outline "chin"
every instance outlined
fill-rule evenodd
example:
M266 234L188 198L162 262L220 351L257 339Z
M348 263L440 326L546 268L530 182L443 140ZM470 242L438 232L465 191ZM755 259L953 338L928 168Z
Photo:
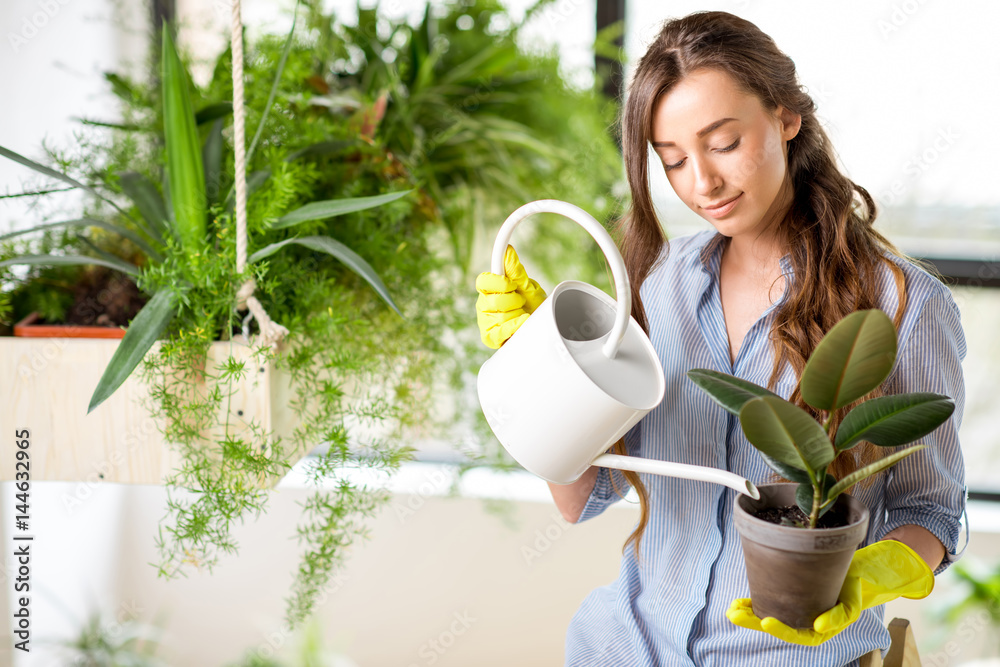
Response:
M703 215L703 219L711 225L721 234L728 237L736 236L745 231L742 228L741 221L737 219L725 220L717 220Z

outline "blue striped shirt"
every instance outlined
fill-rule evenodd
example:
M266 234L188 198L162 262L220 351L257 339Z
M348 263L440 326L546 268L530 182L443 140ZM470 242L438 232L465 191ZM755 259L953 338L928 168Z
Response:
M890 646L883 605L863 611L858 620L832 639L816 647L799 646L732 624L724 614L733 599L749 596L740 542L731 517L735 491L721 485L642 473L641 478L649 492L650 516L641 544L641 566L636 561L631 543L622 558L618 579L589 593L572 619L566 637L566 665L631 667L696 665L706 667L811 665L837 667L857 665L860 655ZM664 401L629 431L624 440L631 455L726 469L759 483L768 482L772 472L745 438L737 418L721 408L685 375L692 368L714 369L766 386L773 362L768 335L779 299L751 326L731 364L718 282L723 237L711 229L672 240L639 290L650 324L650 339L661 360L667 382ZM888 380L890 393L925 391L945 394L955 399L956 409L947 422L921 441L930 446L879 475L869 487L856 486L852 493L871 510L866 546L906 523L923 526L939 538L948 552L936 574L961 556L957 543L967 495L958 434L965 395L961 361L967 352L959 311L947 287L913 263L890 256L908 279L909 304L898 331L898 359ZM579 521L591 520L620 498L611 485L611 474L623 495L630 486L620 472L602 468ZM880 307L891 317L897 312L896 286L888 267L882 267ZM798 380L787 364L774 391L788 399ZM787 283L795 277L787 254L779 260Z

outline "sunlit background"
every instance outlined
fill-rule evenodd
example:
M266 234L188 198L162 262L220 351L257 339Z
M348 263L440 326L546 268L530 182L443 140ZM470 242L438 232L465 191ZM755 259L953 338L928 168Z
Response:
M223 559L217 571L177 581L161 581L148 563L165 501L163 487L102 484L88 488L81 504L78 484L50 482L33 486L37 545L32 603L37 650L29 657L10 650L7 624L0 632L0 665L75 665L64 646L83 636L88 618L100 613L97 625L119 641L132 632L158 634L158 658L171 665L247 665L251 655L289 665L561 665L565 629L586 593L615 579L622 543L637 518L637 505L624 501L590 523L571 527L559 518L544 483L528 474L475 470L463 477L457 494L446 494L456 476L456 443L431 438L392 483L394 499L372 522L371 540L356 545L308 631L286 634L281 625L282 601L297 552L290 534L303 490L293 474L281 485L266 516L238 528L240 555ZM753 21L795 60L802 84L811 92L846 173L873 194L881 210L877 226L904 250L951 270L969 351L964 363L967 396L961 431L970 495L968 565L995 572L1000 558L1000 434L994 422L1000 390L1000 288L1000 134L993 129L1000 102L1000 53L996 40L1000 4L986 0L951 3L904 0L855 0L819 3L749 0L714 3L628 0L625 21L626 76L664 19L703 9L724 9ZM101 74L109 70L142 72L152 19L147 4L101 0L12 0L0 6L0 145L40 161L42 143L72 151L80 117L116 121L120 111ZM901 615L912 621L926 665L973 665L977 659L1000 656L1000 613L975 607L946 623L941 615L968 592L950 570L927 601L889 603L885 620ZM595 0L557 0L535 14L522 32L525 50L558 49L565 78L583 88L594 82ZM176 0L182 45L195 60L194 81L207 81L210 65L228 42L229 3ZM0 198L0 233L30 225L42 214L83 201L76 191L45 199ZM677 200L656 163L651 183L663 226L671 237L710 227ZM248 34L284 34L291 25L290 2L248 0L243 5ZM0 160L0 195L38 188L45 181L10 160ZM389 0L379 6L384 15L420 21L426 4L415 0ZM13 487L5 481L2 501L4 553L10 543ZM354 2L325 3L348 25L358 16ZM530 2L506 1L512 23L521 21ZM7 597L13 593L9 559L1 576Z

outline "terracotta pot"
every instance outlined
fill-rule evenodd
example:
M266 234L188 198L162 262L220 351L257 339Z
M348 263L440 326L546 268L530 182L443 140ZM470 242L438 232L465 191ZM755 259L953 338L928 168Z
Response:
M847 516L847 524L841 527L808 529L779 525L757 518L754 513L765 508L795 506L796 483L758 485L761 496L758 501L739 493L734 504L734 523L741 539L753 610L758 617L774 617L793 628L812 628L815 617L837 604L839 594L856 547L866 538L869 518L868 508L850 495L840 494L830 510Z
M19 337L73 338L91 338L120 339L124 337L126 329L115 326L90 326L70 324L55 325L45 324L34 324L40 317L38 311L34 311L14 325L13 335Z

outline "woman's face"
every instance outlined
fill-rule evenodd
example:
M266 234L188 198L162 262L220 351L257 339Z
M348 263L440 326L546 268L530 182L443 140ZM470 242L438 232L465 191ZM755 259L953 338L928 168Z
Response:
M798 133L802 117L780 108L770 114L755 96L741 92L728 74L714 69L701 69L688 74L654 105L652 146L662 161L666 175L675 192L688 207L711 223L723 235L733 237L753 232L752 237L766 230L791 200L791 187L788 179L786 142Z

